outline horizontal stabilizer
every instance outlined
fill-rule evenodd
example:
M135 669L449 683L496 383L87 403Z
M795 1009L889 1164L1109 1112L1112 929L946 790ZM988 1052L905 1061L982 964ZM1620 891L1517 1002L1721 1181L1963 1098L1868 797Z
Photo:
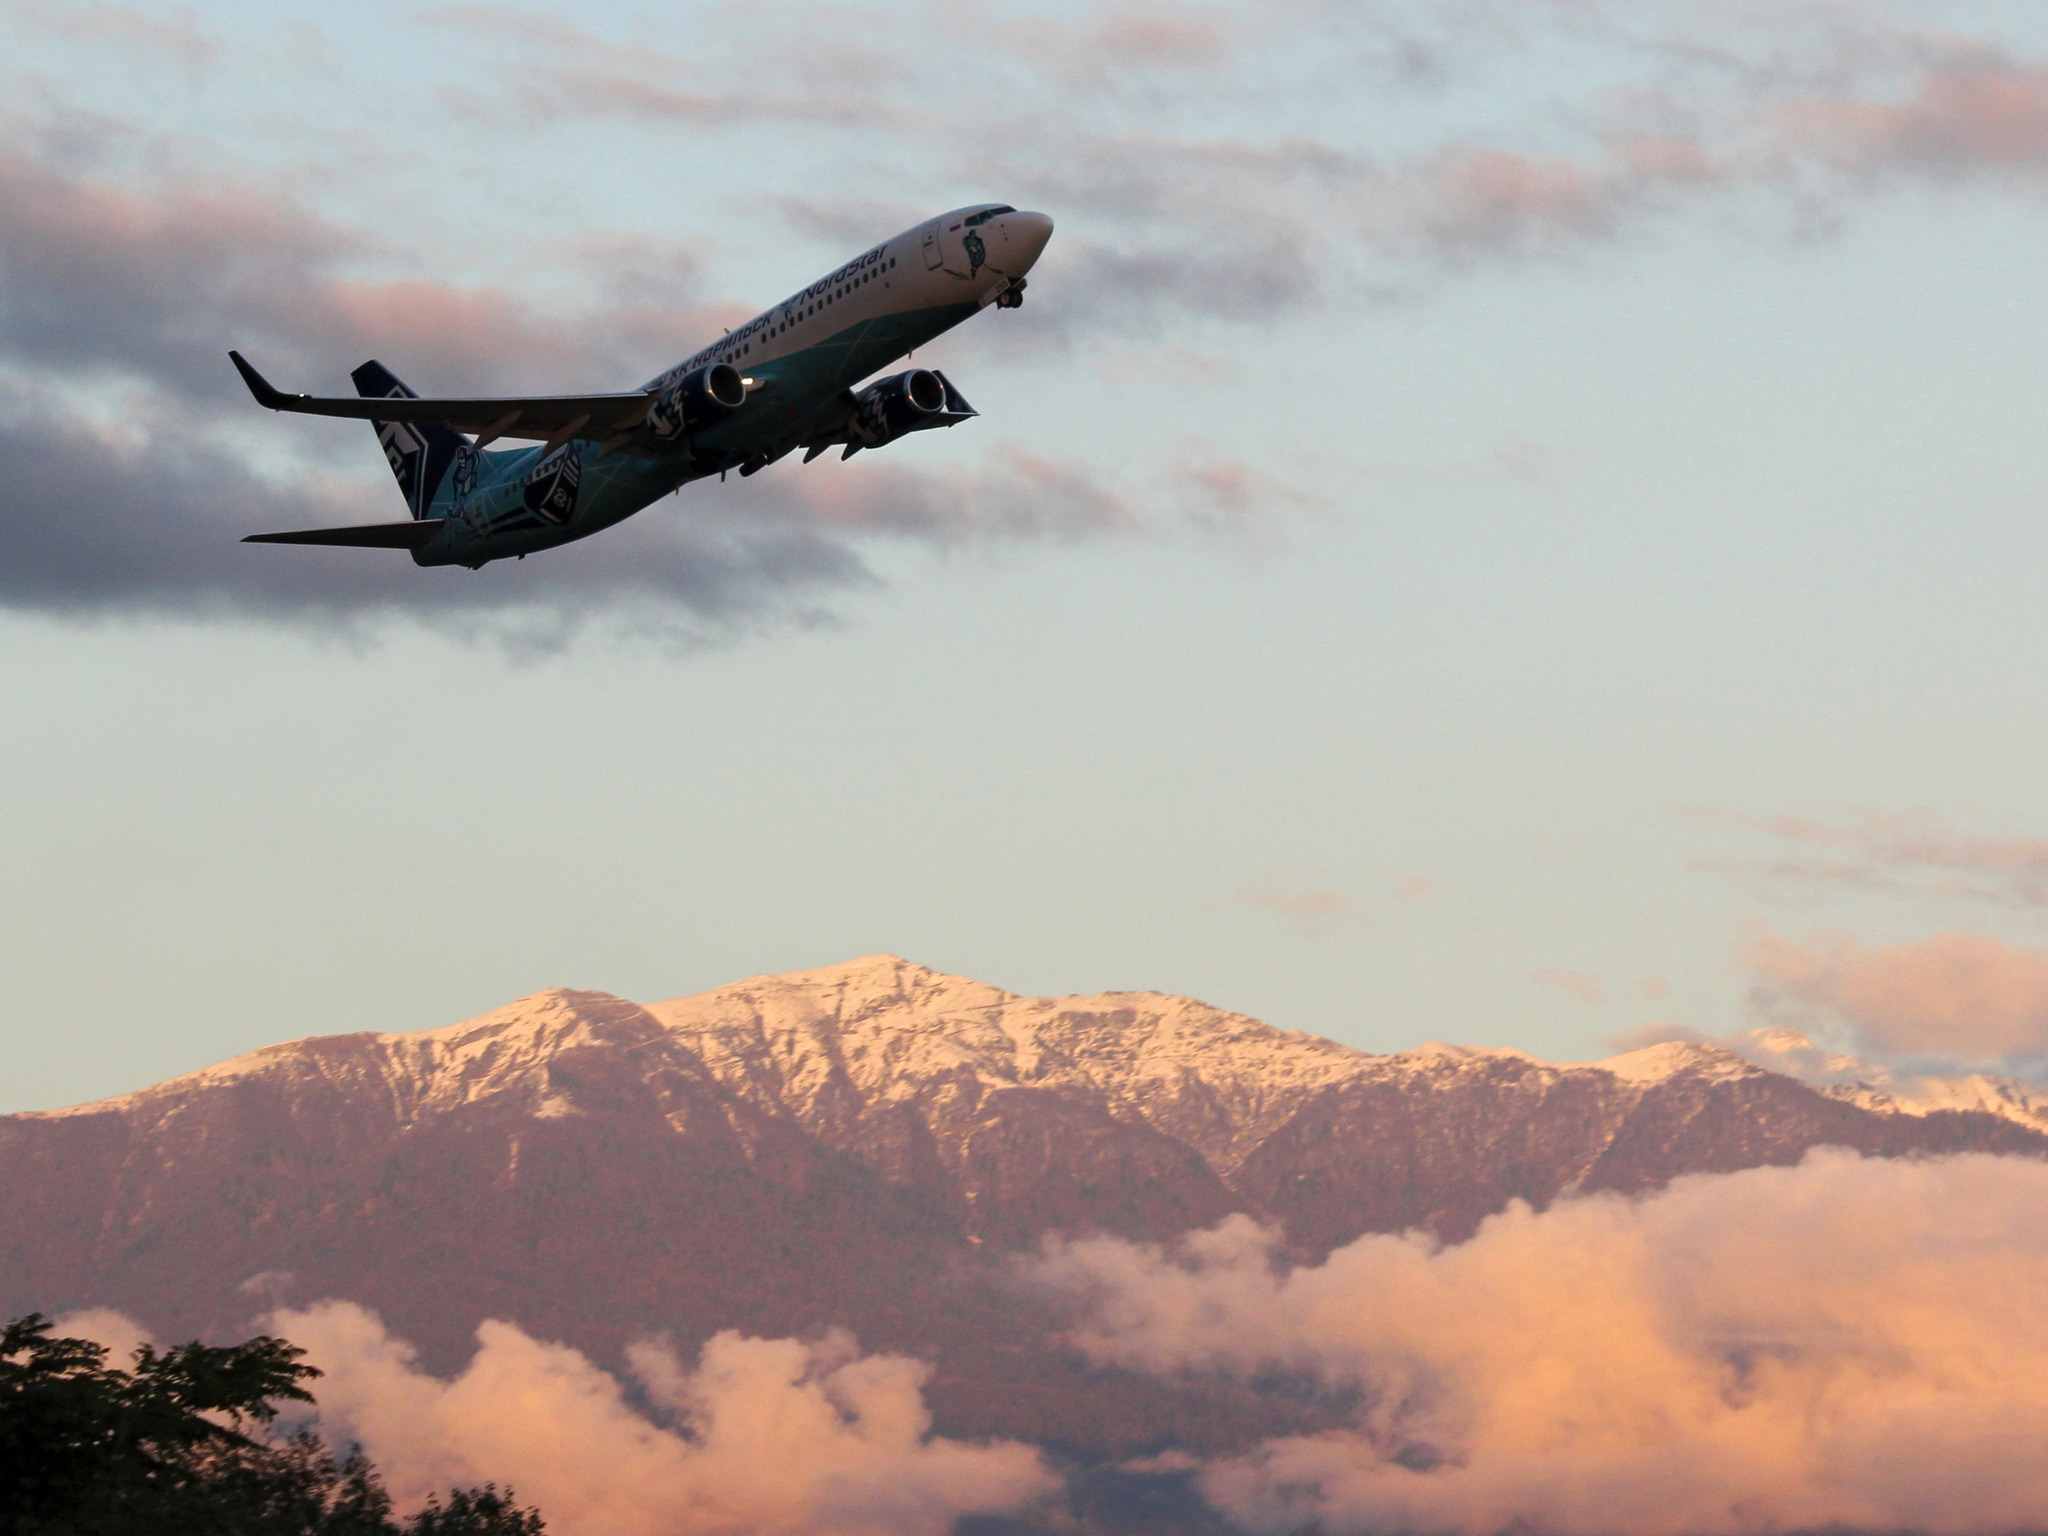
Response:
M362 525L340 528L290 531L246 536L241 542L357 547L418 549L430 542L443 526L443 519L425 519L394 523Z

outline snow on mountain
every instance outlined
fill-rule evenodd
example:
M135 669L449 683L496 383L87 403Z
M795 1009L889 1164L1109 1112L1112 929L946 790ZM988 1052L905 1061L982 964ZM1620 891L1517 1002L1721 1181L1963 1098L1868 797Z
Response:
M1176 1136L1226 1167L1304 1095L1369 1070L1373 1057L1317 1037L1281 1030L1186 999L1145 992L1045 999L1022 997L884 955L810 972L760 978L651 1007L650 1012L733 1091L810 1120L890 1104L916 1108L943 1125L974 1114L991 1095L1029 1089L1097 1105L1109 1114Z
M1988 1074L1903 1074L1885 1066L1826 1049L1790 1027L1779 1025L1755 1029L1738 1037L1732 1044L1752 1061L1817 1088L1830 1097L1873 1111L1921 1116L1943 1111L1989 1114L2048 1133L2048 1093L2016 1079Z
M2048 1103L2023 1085L1996 1079L1896 1079L1871 1064L1825 1053L1790 1030L1758 1030L1738 1043L1743 1054L1714 1044L1672 1041L1592 1063L1548 1064L1517 1050L1432 1043L1379 1056L1180 997L1146 991L1032 999L883 954L814 970L755 978L646 1007L599 992L552 988L463 1023L418 1033L326 1037L268 1047L128 1095L19 1119L115 1115L153 1119L193 1100L259 1082L301 1093L310 1083L386 1109L399 1127L480 1104L504 1105L541 1120L584 1114L568 1063L587 1053L624 1053L637 1071L686 1080L711 1097L728 1128L748 1143L758 1138L757 1116L791 1124L895 1177L906 1168L872 1143L877 1119L910 1115L975 1202L974 1143L1023 1099L1053 1099L1127 1127L1149 1131L1199 1155L1209 1178L1235 1182L1251 1157L1313 1104L1393 1093L1405 1098L1511 1089L1525 1100L1584 1098L1602 1123L1624 1120L1649 1094L1785 1076L1868 1111L1922 1116L1939 1108L1985 1113L2048 1132ZM1592 1170L1586 1166L1565 1182L1576 1188Z
M424 1032L330 1037L266 1047L133 1093L23 1117L46 1118L128 1112L267 1075L313 1074L375 1085L409 1118L488 1098L527 1093L536 1113L560 1114L564 1101L548 1087L548 1068L563 1054L626 1034L682 1046L708 1075L743 1100L803 1119L827 1118L847 1105L932 1104L1021 1087L1076 1095L1200 1143L1204 1154L1229 1161L1307 1095L1347 1082L1425 1079L1447 1083L1505 1065L1544 1074L1599 1073L1636 1088L1685 1076L1725 1082L1763 1069L1719 1046L1673 1041L1590 1063L1552 1065L1515 1050L1431 1043L1403 1052L1377 1056L1307 1033L1285 1030L1184 997L1148 992L1029 998L883 954L809 971L765 976L645 1007L604 993L552 988L465 1022ZM1783 1074L1815 1082L1805 1060L1757 1030L1758 1048L1779 1052ZM1887 1083L1878 1067L1830 1056L1869 1084ZM1810 1053L1816 1048L1788 1031L1776 1031Z
M772 1112L826 1125L850 1112L892 1104L943 1112L1005 1090L1032 1089L1083 1099L1194 1144L1227 1168L1307 1097L1340 1083L1421 1079L1446 1083L1508 1063L1542 1073L1602 1071L1627 1084L1646 1087L1682 1073L1754 1071L1729 1054L1702 1047L1660 1046L1603 1062L1556 1068L1516 1050L1432 1044L1379 1056L1177 996L1147 992L1031 999L882 954L816 970L755 978L645 1007L598 992L551 988L472 1020L426 1032L336 1037L267 1047L127 1095L39 1114L41 1118L130 1112L265 1076L313 1074L386 1096L405 1120L490 1098L524 1095L535 1114L560 1115L569 1104L549 1083L549 1066L566 1053L624 1034L681 1047L702 1071L738 1098Z
M440 1369L467 1357L479 1319L495 1316L606 1357L648 1333L688 1343L734 1327L778 1338L849 1326L868 1344L935 1358L931 1397L942 1434L1062 1440L1122 1455L1154 1442L1314 1428L1301 1405L1136 1378L1107 1381L1061 1352L1059 1319L1009 1284L1009 1257L1056 1233L1104 1232L1154 1242L1244 1211L1283 1230L1291 1253L1313 1258L1364 1233L1421 1229L1455 1242L1514 1199L1540 1207L1574 1192L1642 1193L1681 1175L1792 1162L1823 1143L1883 1156L1966 1150L2048 1155L2048 1123L2022 1118L2002 1087L1929 1105L1872 1076L1816 1088L1714 1045L1668 1044L1593 1063L1552 1065L1517 1051L1436 1044L1379 1056L1163 993L1032 999L882 955L644 1006L599 992L550 990L441 1030L299 1039L93 1105L0 1119L0 1301L12 1314L113 1305L170 1338L247 1329L257 1306L243 1285L371 1305Z
M1675 1041L1662 1043L1589 1064L1624 1080L1644 1084L1662 1083L1682 1074L1697 1076L1709 1081L1732 1081L1760 1074L1764 1070L1729 1049L1711 1045Z

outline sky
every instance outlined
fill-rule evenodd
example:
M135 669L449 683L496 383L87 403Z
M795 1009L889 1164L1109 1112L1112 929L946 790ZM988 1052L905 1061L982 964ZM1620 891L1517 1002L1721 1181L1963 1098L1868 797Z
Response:
M10 997L1 1111L79 1103L309 1033L434 1028L556 984L651 1000L884 950L1030 994L1160 989L1383 1051L1440 1039L1581 1060L1660 1032L1722 1037L1777 1020L1880 1060L2042 1077L2048 1053L2048 433L2048 11L2024 3L1515 0L664 5L124 5L0 5L0 953ZM850 254L941 209L991 198L1050 213L1058 227L1021 311L985 313L926 350L983 414L881 452L696 486L589 543L472 574L376 552L240 547L242 533L396 517L396 491L365 429L260 412L225 362L238 346L283 388L333 392L370 355L425 393L629 388Z

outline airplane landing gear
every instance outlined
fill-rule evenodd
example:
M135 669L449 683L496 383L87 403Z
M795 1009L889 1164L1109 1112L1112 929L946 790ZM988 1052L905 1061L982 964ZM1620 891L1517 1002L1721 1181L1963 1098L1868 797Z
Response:
M1019 278L995 300L997 308L1018 309L1023 304L1023 291L1027 285L1026 279Z

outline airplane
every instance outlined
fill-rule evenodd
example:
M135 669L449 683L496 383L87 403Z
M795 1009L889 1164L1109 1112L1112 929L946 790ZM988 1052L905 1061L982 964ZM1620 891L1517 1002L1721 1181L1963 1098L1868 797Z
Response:
M411 513L408 521L250 535L242 542L408 549L416 565L469 567L560 546L609 528L691 481L734 470L748 477L801 447L806 463L837 445L843 459L923 430L952 426L978 415L942 371L915 367L857 388L857 384L982 310L1021 306L1027 275L1051 238L1052 219L1005 205L981 203L942 214L868 250L630 393L530 397L421 399L375 359L352 371L357 398L284 394L236 352L228 355L260 405L278 411L367 420L375 429ZM528 440L536 445L488 452L492 442Z

